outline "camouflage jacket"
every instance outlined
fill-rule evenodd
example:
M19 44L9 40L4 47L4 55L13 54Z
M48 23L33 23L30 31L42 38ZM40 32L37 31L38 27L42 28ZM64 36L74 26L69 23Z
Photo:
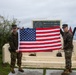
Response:
M12 33L11 33L8 40L9 42L10 47L9 50L11 52L15 52L18 48L18 32L16 35Z
M64 45L63 49L65 50L68 49L73 49L73 37L72 33L68 31L69 32L63 32L61 29L60 32L62 34Z

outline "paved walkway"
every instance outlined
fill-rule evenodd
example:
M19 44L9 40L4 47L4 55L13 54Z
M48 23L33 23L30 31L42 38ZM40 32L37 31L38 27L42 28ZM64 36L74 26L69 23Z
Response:
M16 68L15 71L17 73L14 74L10 73L7 75L43 75L43 69L24 69L24 73L19 72ZM46 75L62 75L60 74L64 71L62 70L51 70L47 69L46 71ZM76 75L76 71L72 70L74 71L69 75Z
M14 74L10 73L7 75L43 75L43 70L41 69L24 69L24 73L19 72L16 68L15 71L17 73Z
M60 74L64 71L62 70L47 70L46 73L46 75L62 75ZM74 72L70 73L70 75L76 75L76 71L72 71Z

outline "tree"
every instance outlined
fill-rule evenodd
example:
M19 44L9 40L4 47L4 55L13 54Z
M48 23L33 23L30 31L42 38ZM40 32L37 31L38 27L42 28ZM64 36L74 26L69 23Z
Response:
M15 24L20 21L16 21L18 20L14 18L11 20L5 19L5 17L1 16L0 17L0 50L1 50L4 44L8 42L8 37L11 31L11 25L13 24Z

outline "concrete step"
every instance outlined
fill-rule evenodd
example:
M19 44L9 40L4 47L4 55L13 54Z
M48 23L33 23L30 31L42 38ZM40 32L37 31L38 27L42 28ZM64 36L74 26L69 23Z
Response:
M58 57L54 56L56 57L51 56L53 57L49 56L24 56L23 55L22 60L31 61L65 61L65 58L63 57ZM72 60L76 60L76 57L74 56L72 56Z
M36 53L36 56L56 56L57 52L58 53L57 49L56 51L50 52L35 52L23 53L23 56L30 56L28 55L32 54ZM59 51L61 52L63 57L64 57L64 51ZM76 52L71 53L76 56L75 53Z
M56 62L52 61L22 61L22 65L23 67L27 67L40 68L65 68L65 62L61 61ZM76 61L72 61L72 68L76 68Z
M55 51L51 52L42 52L36 53L36 56L30 56L28 55L32 53L23 53L22 62L22 66L24 67L28 67L41 68L64 68L65 66L65 62L64 53L62 50L61 54L62 52L62 57L56 57L56 55L58 51ZM76 68L76 59L75 52L73 52L72 60L72 64L73 64L72 68Z
M56 56L57 52L58 53L57 49L56 51L50 52L41 52L35 54L38 56ZM64 52L62 50L61 52L64 57Z
M35 53L36 53L36 56L57 56L55 55L59 52L57 50L55 51L49 52L34 52ZM33 52L31 52L27 53L23 53L23 56L29 56L29 54L33 54ZM64 57L64 52L62 50L61 52Z

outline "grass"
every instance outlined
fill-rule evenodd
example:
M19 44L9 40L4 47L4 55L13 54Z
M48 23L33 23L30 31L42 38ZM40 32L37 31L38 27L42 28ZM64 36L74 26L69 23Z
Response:
M3 64L2 61L2 53L0 49L0 75L8 75L8 74L10 71L10 65L7 63Z

